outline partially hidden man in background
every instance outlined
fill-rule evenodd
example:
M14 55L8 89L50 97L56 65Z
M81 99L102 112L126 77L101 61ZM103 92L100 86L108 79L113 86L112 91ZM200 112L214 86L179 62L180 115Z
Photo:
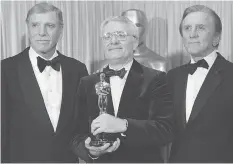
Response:
M174 129L175 137L171 151L170 162L174 162L178 163L182 162L189 163L202 163L206 162L215 163L233 162L233 77L233 64L223 58L223 57L217 50L221 38L222 24L219 16L211 9L202 5L195 5L187 8L184 12L180 26L180 33L183 39L184 46L191 57L190 63L184 65L176 68L168 72L168 80L173 91L173 99L175 111L175 124Z
M134 23L137 27L139 34L139 44L135 50L134 54L134 58L141 64L147 67L155 69L161 71L166 72L167 68L167 62L165 58L157 54L153 51L147 47L146 42L146 37L148 33L148 21L146 15L143 11L136 9L129 9L127 10L122 12L121 15L126 17Z
M75 112L74 110L75 94L81 77L88 75L85 64L73 59L65 56L55 49L58 41L61 36L63 29L63 19L61 10L47 3L38 3L28 11L26 22L28 29L30 42L30 46L16 56L2 60L1 93L1 128L2 138L1 142L2 162L18 162L22 163L27 162L76 162L77 160L70 148L70 142L76 132Z
M106 58L109 59L109 65L102 70L106 75L105 80L110 83L111 92L109 97L108 114L103 114L99 115L99 109L97 104L98 100L96 93L95 86L100 80L99 74L95 74L82 78L79 87L77 101L77 107L79 111L79 124L83 126L79 130L82 134L77 135L73 143L74 152L81 158L87 161L114 163L123 162L127 163L136 162L163 162L160 151L161 147L171 141L172 137L172 133L171 129L172 123L172 116L171 95L167 88L166 73L148 68L140 64L134 59L133 52L138 45L138 33L137 28L134 23L130 21L127 17L119 16L106 19L101 25L101 34ZM108 143L100 147L90 146L91 139L89 136L91 132L94 136L103 132L116 134L118 137L112 146ZM87 122L93 118L95 119L91 122Z

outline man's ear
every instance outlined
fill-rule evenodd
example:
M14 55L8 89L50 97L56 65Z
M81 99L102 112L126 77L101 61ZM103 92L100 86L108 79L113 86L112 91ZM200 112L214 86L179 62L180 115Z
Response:
M221 39L221 35L220 34L216 34L216 36L214 38L212 43L213 47L215 47L219 44Z
M62 39L63 35L63 25L60 25L60 32L59 41Z
M138 48L139 43L139 39L135 37L134 39L135 39L133 46L133 50L136 50L137 46Z

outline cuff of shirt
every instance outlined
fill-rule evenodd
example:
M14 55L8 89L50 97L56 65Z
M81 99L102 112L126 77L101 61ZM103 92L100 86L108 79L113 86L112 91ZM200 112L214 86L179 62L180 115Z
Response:
M99 158L99 156L94 156L89 153L88 152L88 156L93 160L95 160Z
M128 123L127 119L124 119L125 123L125 128L126 130L122 133L121 134L122 137L126 137L126 132L128 128Z

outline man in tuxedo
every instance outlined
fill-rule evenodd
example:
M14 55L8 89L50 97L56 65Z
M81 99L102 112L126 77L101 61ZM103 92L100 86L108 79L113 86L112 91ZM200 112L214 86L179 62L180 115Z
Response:
M233 95L233 64L223 58L223 57L217 50L221 38L222 24L219 16L211 9L202 5L195 5L187 8L184 12L180 26L180 32L183 39L184 46L191 57L190 63L181 66L169 71L168 76L169 85L172 89L175 112L175 121L174 130L175 136L171 151L170 162L174 162L178 163L182 162L189 163L202 163L207 162L214 163L233 162L233 103L232 99Z
M109 99L107 109L108 114L104 113L99 115L98 96L96 93L95 86L100 80L99 74L95 74L82 78L80 84L77 96L77 105L79 112L79 125L82 125L79 130L82 134L77 135L73 143L74 152L81 158L89 162L93 160L96 162L118 163L122 162L126 163L139 162L163 162L160 152L160 147L171 141L172 137L171 125L172 127L171 95L167 89L166 74L162 72L143 66L133 59L133 51L138 45L138 33L135 24L126 17L122 16L117 16L105 20L101 25L101 34L106 58L110 59L109 65L102 70L105 75L105 81L110 84L111 91L108 96ZM114 134L118 137L113 144L106 143L101 146L90 146L91 139L90 134L95 136L103 132L109 134Z
M26 21L28 29L30 42L30 46L16 56L7 58L2 61L1 92L1 125L2 141L1 139L2 162L18 162L22 163L27 162L51 162L55 163L60 162L76 162L77 158L71 150L70 143L77 132L74 105L76 91L81 78L88 74L84 64L74 59L65 56L55 49L63 29L63 20L61 10L47 3L39 3L29 10Z

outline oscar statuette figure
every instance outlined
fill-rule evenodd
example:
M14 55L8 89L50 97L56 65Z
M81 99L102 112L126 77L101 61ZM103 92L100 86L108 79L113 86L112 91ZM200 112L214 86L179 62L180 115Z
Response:
M96 83L95 87L96 91L97 96L98 94L98 99L99 115L106 113L107 113L108 101L108 97L111 91L110 84L105 81L105 75L104 73L100 73L100 82ZM106 133L101 133L94 136L92 134L91 139L92 139L90 145L93 146L101 146L105 144L105 143L109 143L112 144L115 140L115 139L112 134Z

